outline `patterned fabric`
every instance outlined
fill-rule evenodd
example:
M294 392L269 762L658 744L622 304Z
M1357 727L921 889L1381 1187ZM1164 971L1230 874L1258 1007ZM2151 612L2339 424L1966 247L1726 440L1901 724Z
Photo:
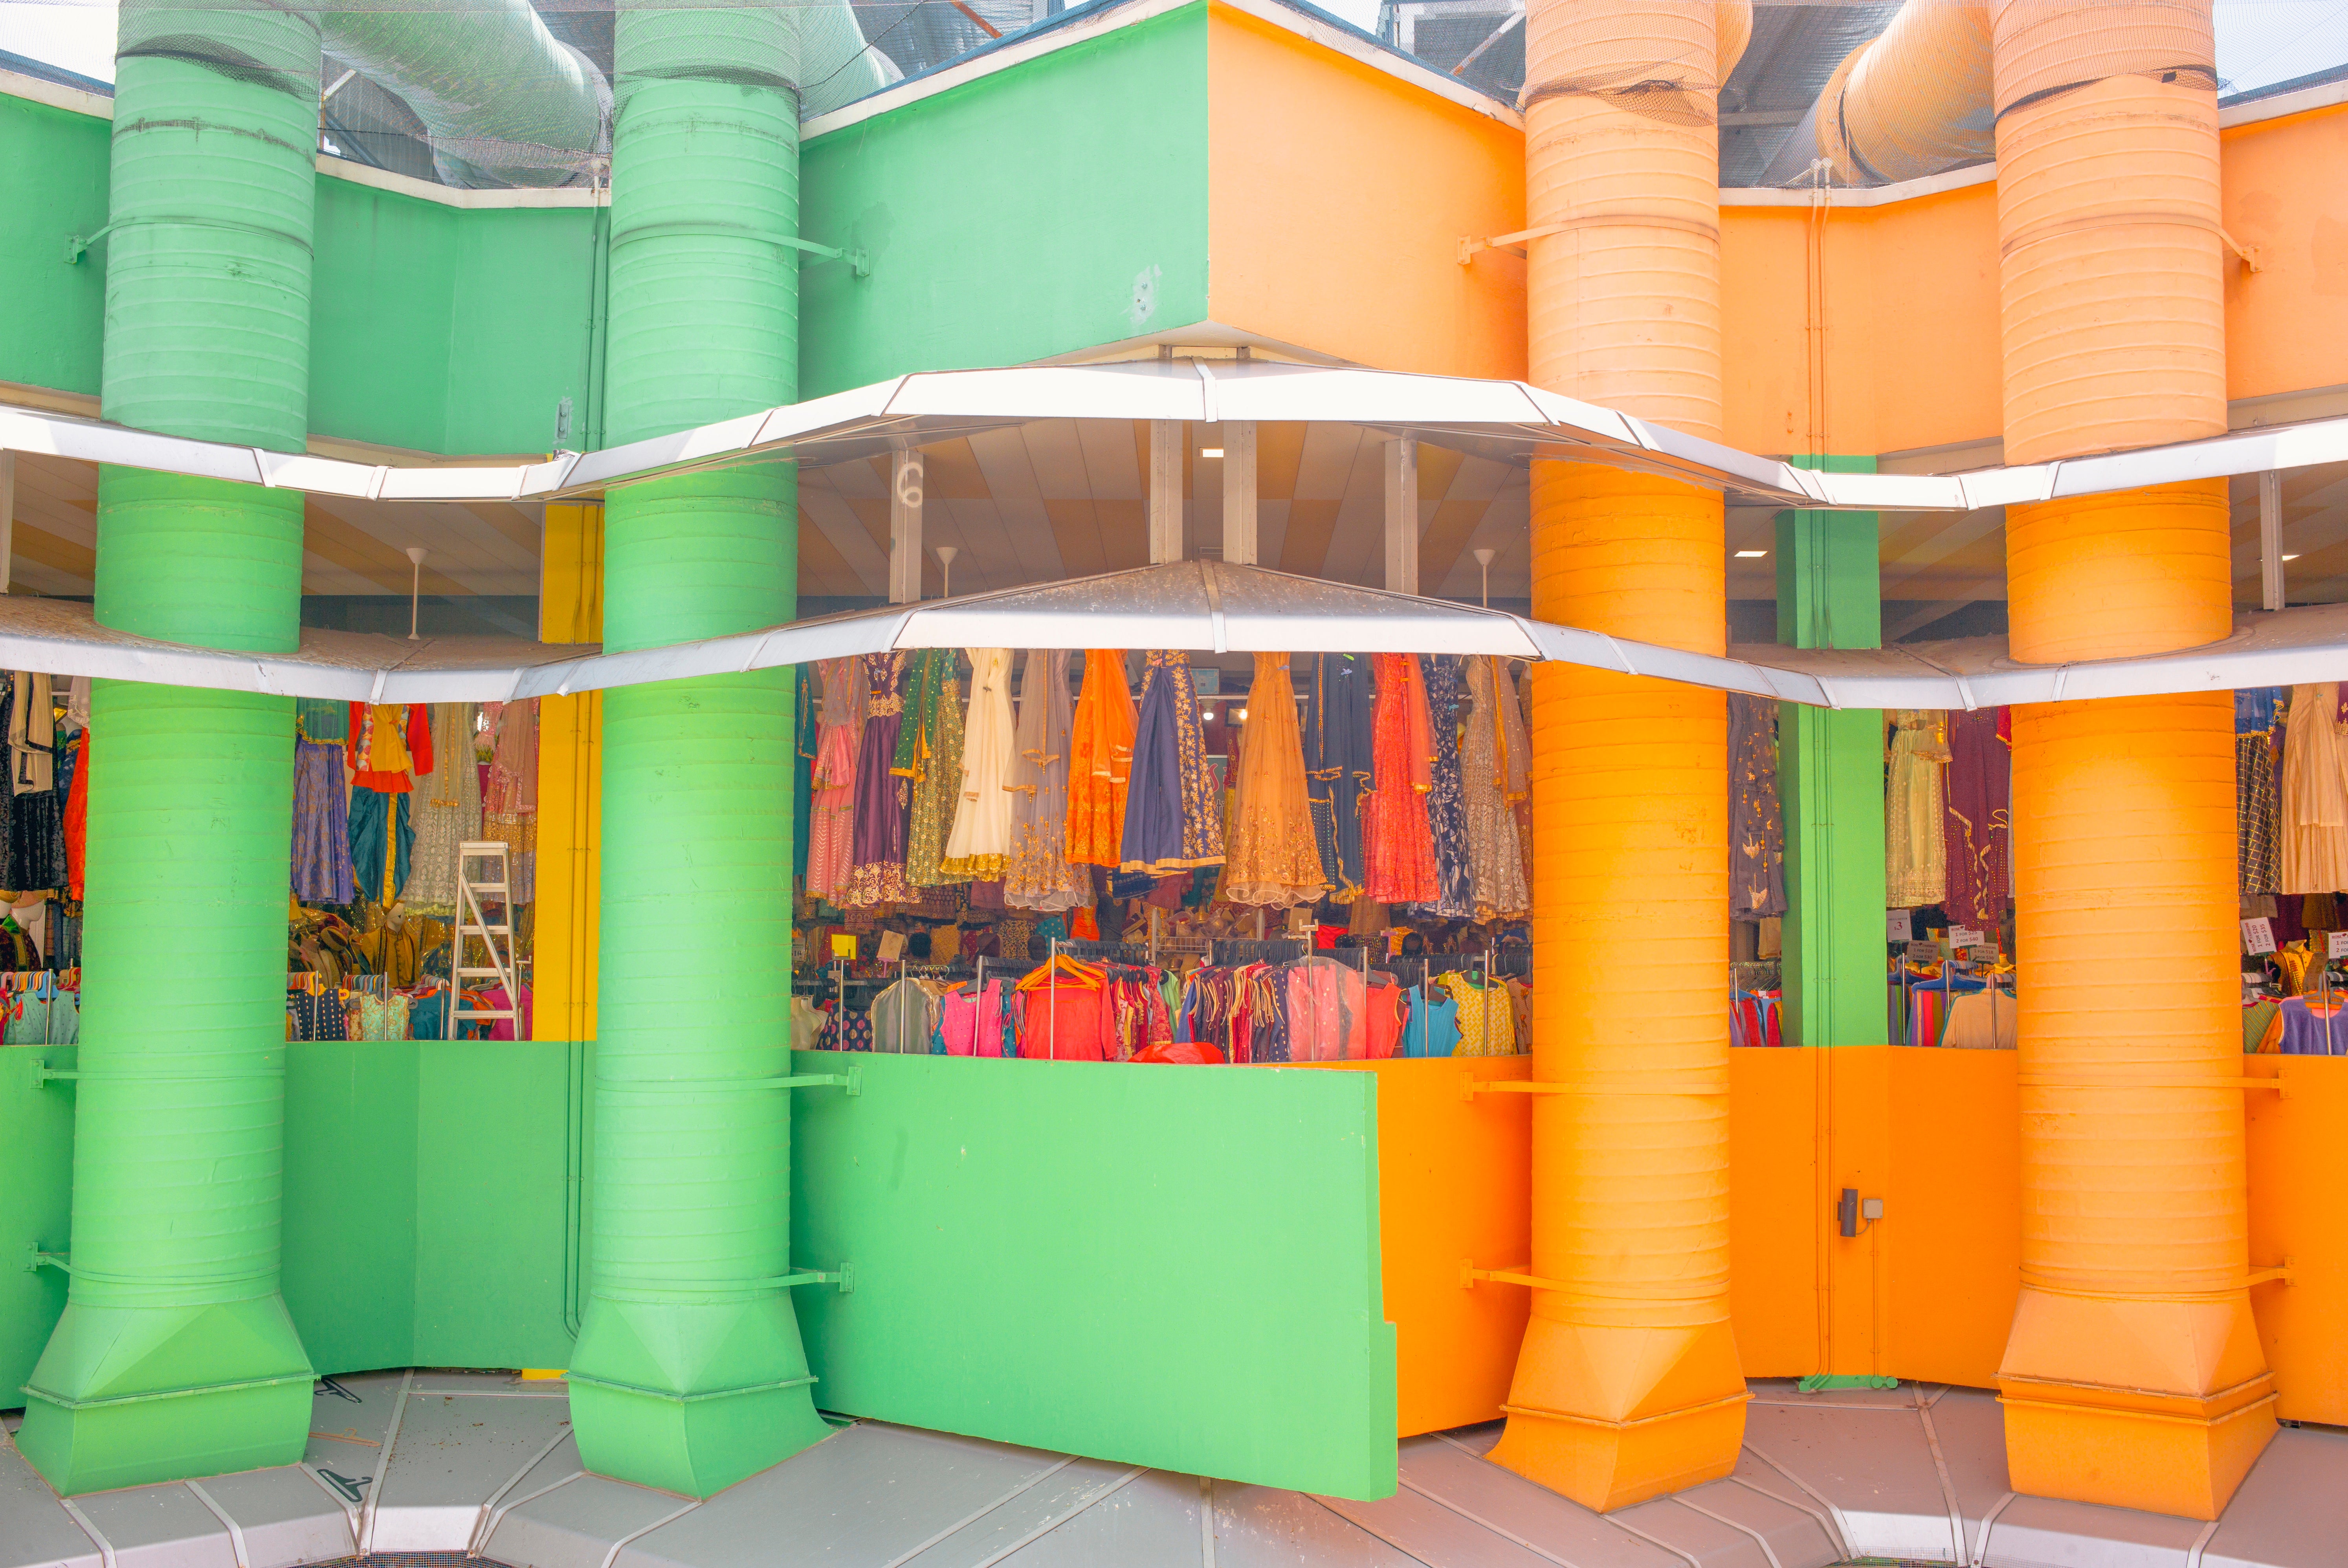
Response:
M1323 654L1316 660L1307 703L1303 748L1316 843L1321 848L1323 874L1334 902L1348 903L1359 895L1365 880L1359 796L1369 788L1373 778L1372 731L1367 659L1348 654Z
M347 799L348 845L358 899L387 904L393 901L390 891L404 884L412 871L415 836L411 815L412 794L387 794L367 788L353 788Z
M2003 708L1948 713L1950 761L1945 782L1947 891L1944 907L1951 920L1988 931L1999 928L2010 893L2009 865L2011 746L2001 733Z
M964 726L958 793L946 846L944 870L954 878L992 881L1004 876L1011 844L1013 807L1010 775L1014 754L1014 725L1009 692L1011 649L968 649L973 670L968 712Z
M928 654L929 668L922 683L925 699L922 736L911 758L914 782L906 861L906 879L910 887L936 887L956 879L943 868L944 846L959 801L964 751L964 713L954 651L936 649ZM900 754L901 767L909 749L901 735Z
M2237 748L2239 893L2246 898L2273 893L2277 888L2280 870L2281 806L2274 755L2279 702L2283 694L2281 688L2239 690L2235 693Z
M1122 651L1087 650L1082 689L1073 714L1066 837L1068 860L1080 865L1119 866L1135 739L1136 713L1126 681Z
M347 741L349 734L349 704L345 702L323 699L296 698L296 723L304 737L312 742L336 743L338 747Z
M1077 870L1066 852L1072 713L1067 681L1068 651L1030 651L1023 679L1013 762L1005 790L1012 805L1011 845L1004 878L1003 901L1006 906L1050 912L1071 908L1090 898L1089 877ZM1024 945L1015 956L1025 957Z
M1476 918L1484 921L1519 917L1529 910L1529 900L1519 844L1518 821L1509 798L1511 760L1508 741L1510 729L1503 714L1496 657L1471 657L1466 670L1469 702L1461 756L1461 779ZM1525 764L1520 756L1514 759L1515 773L1521 778Z
M1502 1056L1517 1054L1514 1023L1508 990L1500 985L1482 988L1466 974L1454 971L1441 976L1434 982L1447 991L1456 1004L1460 1040L1452 1054L1462 1056Z
M361 1040L386 1041L404 1040L410 1037L408 999L403 997L379 998L362 992L356 998Z
M1784 883L1784 835L1779 787L1776 701L1739 692L1728 693L1730 918L1750 920L1784 916L1787 907Z
M831 897L843 907L873 905L905 897L904 866L911 796L911 782L893 772L904 716L908 654L898 651L861 656L868 693L864 732L857 760L850 874Z
M419 780L410 817L416 833L413 870L401 890L402 900L417 909L454 909L457 899L457 854L458 844L481 837L481 802L479 770L474 762L475 705L469 703L442 703L432 707L432 770Z
M1948 879L1941 765L1949 756L1941 734L1941 713L1930 711L1904 710L1894 712L1886 799L1886 893L1888 907L1920 907L1940 905L1947 896Z
M1215 778L1206 757L1203 728L1187 655L1179 651L1150 650L1146 655L1143 694L1138 721L1121 846L1121 870L1163 876L1191 867L1219 864L1225 858L1220 806Z
M17 891L67 888L70 877L65 835L65 794L57 789L54 771L47 786L17 792L0 787L0 832L5 832L7 864L0 868L6 877L5 886ZM8 698L0 707L0 733L4 733L21 693L22 671L6 678Z
M858 753L863 729L864 688L860 661L850 657L823 661L820 670L823 698L817 759L810 774L811 801L805 886L810 897L828 897L846 882L851 871Z
M342 745L337 742L296 742L292 832L292 894L297 900L348 905L355 893L346 810Z
M1308 809L1303 752L1288 654L1258 651L1235 770L1237 783L1220 896L1229 903L1280 908L1316 902L1326 887L1313 819Z
M1433 903L1439 896L1426 797L1432 787L1433 739L1416 660L1407 654L1382 652L1375 655L1377 687L1374 724L1375 787L1364 832L1367 897L1381 903Z
M819 752L820 721L814 667L804 663L795 667L794 698L793 817L793 876L804 882L810 861L814 767Z
M1419 655L1433 736L1432 785L1427 801L1437 873L1438 898L1433 911L1437 917L1468 919L1476 917L1475 880L1467 827L1459 738L1458 702L1465 661L1460 655Z
M485 712L491 712L495 739L489 774L483 788L483 839L509 845L511 901L519 906L534 903L537 811L538 705L534 698L520 702L485 706Z

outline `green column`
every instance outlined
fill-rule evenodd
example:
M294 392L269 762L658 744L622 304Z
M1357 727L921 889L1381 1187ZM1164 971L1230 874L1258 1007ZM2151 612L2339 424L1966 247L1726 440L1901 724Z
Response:
M1880 710L1832 710L1781 704L1780 760L1788 908L1783 929L1786 1041L1791 1045L1884 1044L1888 1040L1883 966L1885 867ZM1776 526L1778 641L1804 648L1874 648L1881 643L1878 514L1794 510L1779 514ZM1831 472L1873 472L1872 456L1796 461Z
M792 1454L825 1435L788 1291L790 1091L762 1083L788 1074L793 732L788 670L614 690L604 696L593 1280L571 1376L572 1414L583 1462L596 1473L704 1497ZM606 399L609 440L619 444L793 401L797 384L797 252L774 241L798 233L797 15L787 10L619 13ZM605 516L605 647L619 651L751 630L795 616L796 473L788 463L766 463L631 486L609 495Z
M293 734L290 700L103 681L93 690L93 765L88 804L85 972L67 1306L32 1376L18 1446L59 1491L73 1493L298 1461L310 1423L312 1370L279 1295L285 941ZM107 267L103 414L136 428L292 452L305 443L318 45L314 22L276 11L170 11L124 6L111 159L111 231L80 264ZM119 468L100 473L95 616L102 625L157 638L239 651L285 651L297 646L303 521L301 495Z

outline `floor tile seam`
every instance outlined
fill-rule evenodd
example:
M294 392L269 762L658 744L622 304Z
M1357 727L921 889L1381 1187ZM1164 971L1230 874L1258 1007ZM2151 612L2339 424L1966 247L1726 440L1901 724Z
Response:
M614 1541L602 1561L599 1568L613 1568L622 1551L632 1543L663 1526L684 1517L700 1507L705 1500L690 1499L682 1506L632 1532L623 1535Z
M305 1459L294 1467L309 1477L329 1498L344 1516L346 1529L350 1535L353 1553L358 1551L359 1512L356 1507L345 1498Z
M1089 1493L1078 1503L991 1555L973 1564L971 1568L991 1568L1072 1520L1148 1471L1150 1467L1138 1466L1130 1469L1112 1482Z
M1576 1566L1552 1554L1530 1541L1519 1537L1437 1493L1406 1480L1400 1483L1450 1511L1566 1568ZM1703 1568L1694 1556L1670 1545L1613 1517L1593 1512L1593 1517L1609 1526L1651 1544L1694 1568ZM1492 1461L1444 1432L1430 1434L1469 1455L1478 1462L1489 1465Z
M2214 1537L2222 1521L2222 1513L2220 1519L2209 1521L2188 1552L2185 1568L2200 1568L2206 1548Z
M1769 1568L1785 1568L1763 1532L1691 1501L1684 1496L1675 1494L1665 1500L1677 1503L1748 1537L1758 1546Z
M114 1547L85 1512L71 1498L60 1496L57 1500L63 1509L98 1550L103 1568L118 1568L118 1562Z
M1577 1564L1426 1488L1407 1480L1399 1480L1399 1485L1456 1515L1562 1568L1581 1568ZM1341 1512L1340 1517L1351 1517Z
M362 1556L372 1552L381 1499L387 1487L392 1468L394 1452L414 1378L413 1368L403 1372L401 1384L383 1443L378 1473L372 1489L362 1505L360 1529L355 1549Z
M195 1479L186 1479L181 1483L225 1528L229 1536L236 1568L252 1568L242 1526Z
M961 1531L977 1522L1074 1463L1079 1456L1068 1455L970 1513L885 1563L879 1568L900 1568Z
M1837 1543L1845 1558L1854 1555L1848 1522L1838 1506L1779 1462L1748 1442L1741 1445L1743 1450L1775 1471L1800 1491L1828 1510L1833 1522Z
M2006 1508L2017 1499L2018 1493L2010 1490L1984 1514L1982 1531L1970 1561L1971 1568L1986 1568L1991 1534L1999 1517Z
M1298 1493L1340 1520L1403 1554L1408 1561L1424 1568L1433 1568L1426 1560L1365 1521L1356 1518L1337 1507L1326 1498L1312 1493ZM1550 1562L1563 1562L1546 1553L1540 1553ZM1563 1568L1578 1568L1578 1565L1567 1563Z
M474 1532L469 1536L468 1550L478 1554L486 1545L486 1532L493 1509L565 1440L574 1435L574 1429L566 1421L563 1428L479 1505Z
M1923 1399L1920 1385L1916 1390L1915 1409L1928 1444L1950 1522L1952 1538L1952 1563L1962 1563L1967 1560L1968 1551L1963 1514L1928 1404Z

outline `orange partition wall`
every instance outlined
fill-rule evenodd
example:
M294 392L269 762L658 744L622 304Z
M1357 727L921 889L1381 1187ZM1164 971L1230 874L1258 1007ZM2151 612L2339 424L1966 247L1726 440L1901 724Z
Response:
M2348 381L2348 104L2220 130L2221 208L2226 232L2251 251L2255 272L2230 254L2225 261L2227 395L2231 400L2336 385Z
M2250 1261L2254 1280L2270 1268L2287 1265L2289 1277L2254 1285L2250 1294L2253 1313L2279 1396L2277 1413L2284 1419L2348 1426L2348 1059L2252 1056L2246 1059L2250 1077L2280 1080L2281 1090L2247 1091Z
M1458 261L1460 240L1512 233L1524 228L1524 137L1512 109L1464 90L1476 107L1442 97L1436 74L1408 64L1389 72L1223 5L1211 5L1209 25L1209 311L1216 325L1348 361L1397 371L1508 379L1526 374L1525 260L1505 251L1480 251L1468 266Z
M1398 1437L1499 1419L1528 1316L1529 1292L1519 1286L1465 1282L1462 1268L1522 1268L1529 1247L1529 1123L1528 1096L1512 1092L1472 1092L1478 1083L1523 1081L1530 1075L1529 1057L1410 1060L1313 1064L1330 1070L1365 1071L1375 1075L1383 1294L1386 1318L1396 1327Z
M533 912L533 1039L565 1041L594 1040L598 927L602 692L541 699L536 907ZM542 538L540 640L554 643L597 643L602 636L602 506L599 503L559 503L547 506Z

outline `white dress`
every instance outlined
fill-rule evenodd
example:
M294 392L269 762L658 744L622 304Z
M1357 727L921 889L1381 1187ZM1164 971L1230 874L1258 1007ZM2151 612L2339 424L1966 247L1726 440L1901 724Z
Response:
M1886 799L1886 897L1888 908L1909 908L1939 905L1945 899L1947 880L1942 770L1950 753L1940 732L1941 714L1933 711L1900 710L1894 712Z
M1013 800L1007 787L1014 756L1014 729L1009 691L1012 653L1008 649L966 649L973 668L964 733L959 802L943 854L944 869L955 876L987 881L1002 880L1011 846Z
M2337 688L2332 683L2295 685L2291 692L2280 792L2282 829L2279 891L2286 895L2334 892L2348 886L2348 740L2337 718Z

